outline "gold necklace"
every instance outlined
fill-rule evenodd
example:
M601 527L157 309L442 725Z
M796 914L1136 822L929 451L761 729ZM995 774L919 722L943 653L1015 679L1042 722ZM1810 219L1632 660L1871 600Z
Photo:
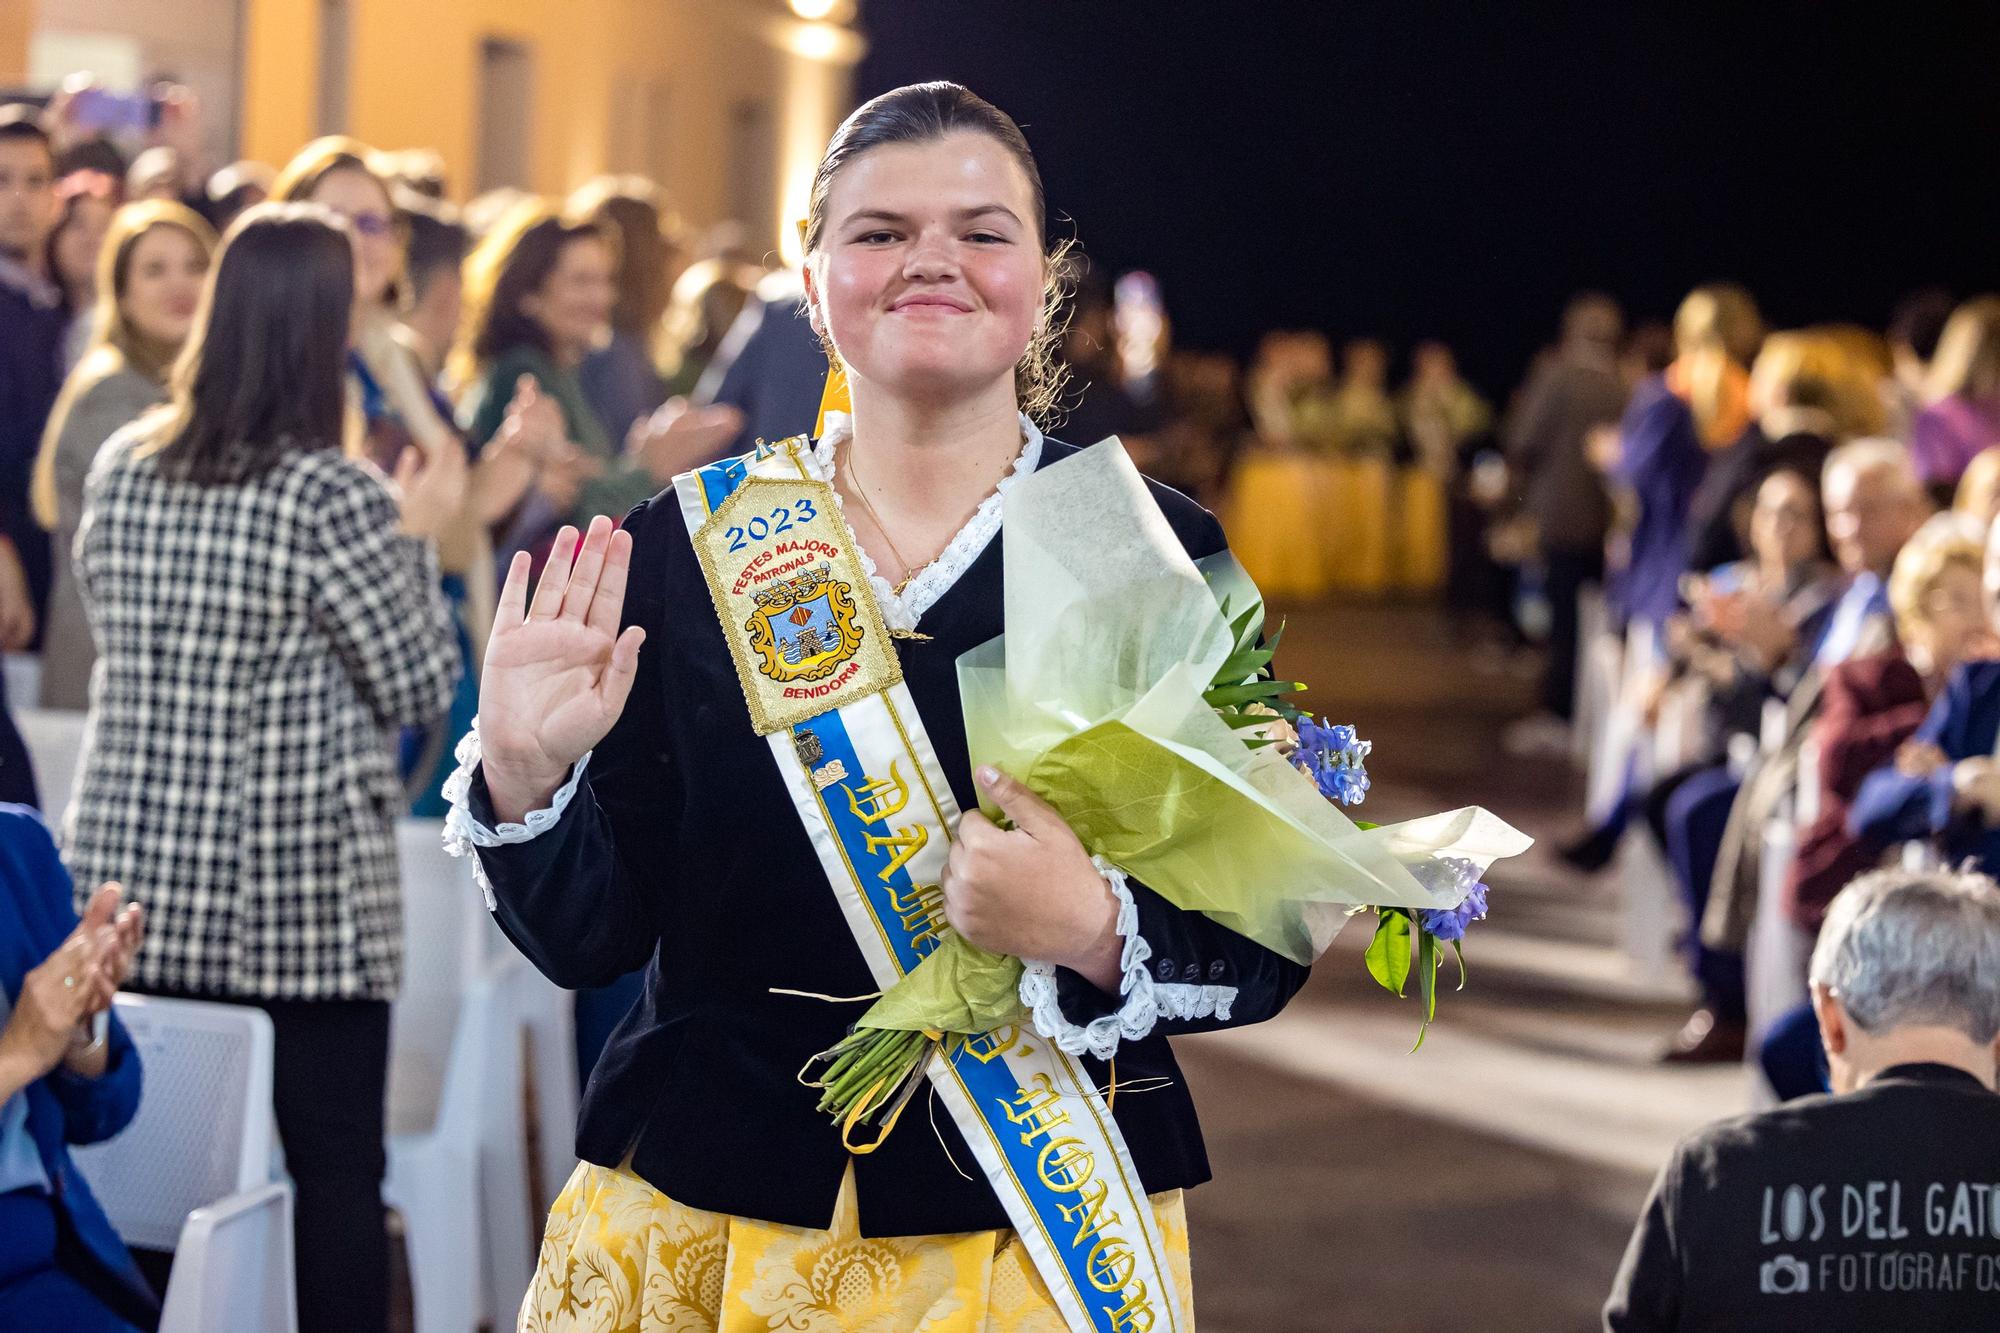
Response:
M899 597L926 571L940 560L957 539L957 533L930 559L919 566L912 566L896 546L886 524L882 520L869 499L854 464L853 442L851 435L847 440L847 470L855 497L859 500L898 563L905 571L905 576L900 583L892 585L892 595ZM891 628L891 638L930 642L933 637L915 630Z
M848 450L848 471L854 494L858 498L895 558L907 573L901 583L892 586L892 595L899 598L923 571L939 557L935 557L923 566L913 569L895 546L887 528L867 497L853 464L853 455L850 439ZM932 641L932 636L913 629L889 627L890 638L924 642Z
M851 438L847 447L848 473L853 482L854 492L898 563L905 570L905 576L900 583L892 585L892 593L899 598L914 581L943 555L943 550L920 566L913 566L896 546L888 529L869 499L854 464ZM951 544L948 539L945 550Z

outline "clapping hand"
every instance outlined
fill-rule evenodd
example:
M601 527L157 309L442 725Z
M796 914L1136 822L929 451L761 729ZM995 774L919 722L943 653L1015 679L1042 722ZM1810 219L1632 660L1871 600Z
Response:
M0 1031L0 1064L24 1070L30 1080L43 1076L90 1044L87 1021L110 1008L116 992L126 979L143 935L143 910L136 904L119 909L123 890L115 883L107 883L94 894L79 925L41 964L29 971L4 1031Z
M533 463L541 466L569 447L561 408L555 400L541 393L532 375L523 374L518 379L501 424L489 446L489 451L518 450Z
M505 451L516 453L531 465L533 485L559 513L574 508L583 483L603 473L604 462L571 442L561 408L555 399L541 392L533 377L525 374L517 379L515 391L489 449L489 456Z
M634 422L626 441L626 452L663 485L676 475L712 461L742 429L744 418L741 410L726 404L691 407L685 399L677 396L650 415Z
M400 530L407 535L432 540L439 539L464 510L468 481L468 465L464 448L454 436L441 439L427 459L424 450L414 446L406 447L398 460L394 478L401 516Z
M2000 822L2000 762L1989 756L1978 756L1960 760L1953 766L1952 783L1959 805L1978 810L1988 823Z
M0 535L0 651L17 651L25 649L34 637L36 617L25 571L11 543Z
M557 513L567 513L574 509L585 483L601 475L606 468L603 460L566 441L559 446L558 451L541 465L535 481L536 488L546 497Z
M1959 647L1959 662L2000 660L2000 635L1988 627L1980 627L1972 632Z
M135 956L143 937L144 909L135 903L121 906L123 887L115 882L106 882L93 895L73 936L94 940L96 944L97 984L86 999L86 1017L109 1010L116 992L128 979Z
M644 631L636 626L619 630L632 548L632 537L603 516L593 520L579 548L575 527L560 529L531 604L528 600L529 557L516 554L501 591L482 669L480 727L484 771L497 816L504 821L520 821L527 811L545 805L573 765L605 736L622 711L633 684Z
M1897 772L1907 777L1926 778L1951 762L1943 750L1932 742L1912 738L1901 745L1896 751L1893 762Z
M1695 608L1697 618L1737 651L1744 654L1765 671L1772 671L1785 661L1797 646L1797 632L1786 616L1782 604L1757 589L1718 591L1706 584Z

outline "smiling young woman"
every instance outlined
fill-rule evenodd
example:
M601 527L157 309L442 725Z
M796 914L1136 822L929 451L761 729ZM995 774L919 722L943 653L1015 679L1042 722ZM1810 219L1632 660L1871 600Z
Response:
M69 556L82 515L85 482L99 450L114 433L167 399L169 371L191 331L217 238L206 222L184 206L169 201L147 200L124 206L113 216L99 254L91 342L65 384L45 430L33 477L32 498L37 520L51 532L56 556L45 635L39 705L80 712L89 706L89 682L97 653Z
M1095 862L1063 822L1012 777L972 766L955 662L1002 631L1001 499L1014 479L1075 453L1036 426L1056 384L1048 358L1064 258L1048 244L1039 173L1014 121L958 85L905 87L862 106L837 131L813 183L805 276L813 325L848 376L852 412L829 412L823 433L697 471L613 525L593 521L574 559L552 558L530 602L525 558L510 571L483 671L481 723L461 748L449 838L474 854L502 929L556 982L581 987L645 965L645 993L612 1038L587 1092L577 1139L582 1163L553 1210L521 1328L1190 1329L1183 1190L1208 1178L1193 1106L1165 1038L1271 1017L1305 979L1303 969ZM1150 1081L1149 1095L993 1108L950 1096L866 1155L853 1155L797 1077L862 1011L850 1002L883 986L881 942L854 925L880 880L935 929L1046 964L1055 995L1009 1050L1067 1052L1090 1087ZM1029 1144L1071 1115L1111 1145L1084 1160L1061 1139L1038 1172L1083 1221L1017 1233L1034 1187L994 1156L1003 1139ZM1218 523L1186 497L1156 485L1153 498L1191 556L1224 549ZM1006 832L977 811L984 795L1013 818ZM1064 1268L1072 1230L1094 1257Z

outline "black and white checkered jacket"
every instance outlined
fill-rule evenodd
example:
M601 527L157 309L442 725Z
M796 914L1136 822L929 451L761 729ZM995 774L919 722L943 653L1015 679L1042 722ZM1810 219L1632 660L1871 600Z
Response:
M164 479L135 427L107 442L89 481L74 557L99 654L91 685L92 715L63 841L79 893L114 878L148 911L147 937L134 969L141 986L270 999L390 999L400 982L401 916L394 824L404 804L392 751L397 726L431 722L447 708L459 662L432 546L397 532L399 509L378 470L330 451L290 454L265 476L242 486L202 487Z

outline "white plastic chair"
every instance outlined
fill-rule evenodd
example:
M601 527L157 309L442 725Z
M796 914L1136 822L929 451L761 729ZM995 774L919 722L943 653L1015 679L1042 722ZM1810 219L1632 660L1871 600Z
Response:
M1817 817L1820 801L1820 748L1817 738L1809 734L1799 747L1794 788L1789 800L1775 809L1762 834L1758 872L1757 899L1745 951L1747 1025L1751 1040L1750 1060L1756 1062L1755 1046L1773 1023L1809 998L1807 979L1813 933L1801 929L1783 910L1783 891L1803 833ZM1767 702L1765 724L1771 724L1771 710Z
M577 1077L573 993L558 987L517 956L508 977L510 1013L525 1041L538 1130L534 1151L539 1169L539 1195L533 1199L536 1231L578 1162L574 1149L580 1099Z
M1634 710L1628 705L1635 688L1632 678L1641 649L1634 647L1639 631L1632 630L1625 644L1608 635L1595 641L1588 671L1591 690L1604 698L1588 728L1589 751L1585 759L1585 816L1593 823L1608 817L1624 796L1635 750L1641 749Z
M87 716L85 712L15 707L13 717L31 758L45 821L53 829L61 829L63 816L70 803L87 731Z
M1682 903L1666 861L1651 836L1627 836L1620 841L1614 863L1619 889L1617 932L1619 947L1627 959L1634 979L1650 987L1675 988L1686 974L1674 941L1688 925Z
M1936 844L1929 839L1916 839L1902 843L1897 852L1897 863L1901 869L1914 873L1927 873L1942 869L1946 863Z
M535 1233L528 1188L526 1132L522 1112L522 1029L534 1007L537 976L507 945L487 912L468 865L442 851L442 821L407 819L397 829L403 894L405 955L403 989L392 1009L387 1198L403 1215L418 1333L466 1333L484 1320L509 1321L530 1278Z
M502 1001L495 1013L496 1064L488 1072L488 1083L509 1100L487 1109L482 1161L491 1182L483 1197L499 1197L509 1212L488 1227L490 1311L510 1316L530 1278L541 1225L577 1163L574 1146L580 1099L576 1068L574 993L553 984L517 952L487 913L488 964L497 968ZM511 1112L520 1106L518 1088L525 1072L537 1130L525 1160L519 1155L526 1122ZM516 1226L512 1209L515 1197L528 1198L526 1217ZM539 1168L530 1175L529 1162Z
M1807 828L1818 819L1821 805L1821 746L1816 728L1809 731L1798 748L1794 804L1796 825L1801 829Z
M272 1177L273 1031L267 1014L246 1006L120 995L115 1006L138 1050L145 1074L140 1107L126 1130L109 1141L75 1150L73 1157L114 1226L129 1244L175 1252L160 1326L163 1333L296 1333L291 1186Z
M488 962L509 964L505 977L507 1022L516 1028L523 1044L531 1096L540 1132L530 1151L539 1168L539 1194L533 1201L537 1228L576 1165L574 1135L580 1100L575 1058L574 993L557 986L524 961L513 944L491 921L489 912Z
M1621 674L1622 644L1610 633L1608 612L1601 589L1589 585L1579 595L1575 682L1572 715L1572 761L1577 767L1587 769L1617 701Z
M1811 946L1809 934L1798 927L1783 910L1783 885L1798 849L1798 827L1788 813L1780 812L1767 823L1762 841L1757 900L1745 949L1746 1012L1748 1037L1746 1060L1760 1071L1755 1082L1760 1093L1767 1091L1758 1062L1758 1045L1776 1021L1808 999L1807 974Z

